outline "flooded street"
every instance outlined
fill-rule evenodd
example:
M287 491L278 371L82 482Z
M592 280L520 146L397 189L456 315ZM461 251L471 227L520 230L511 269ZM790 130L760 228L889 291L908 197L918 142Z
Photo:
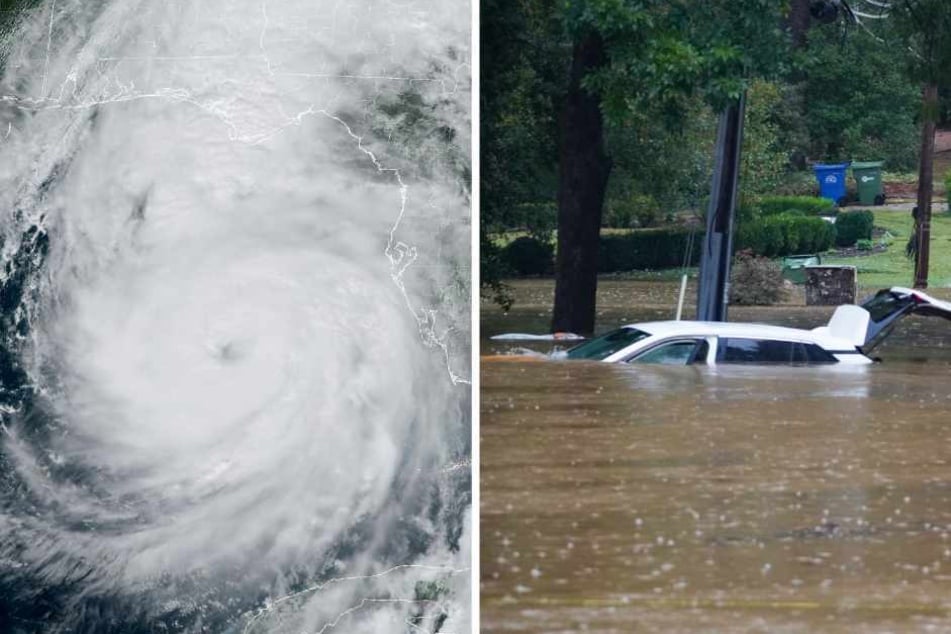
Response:
M886 362L866 367L666 367L484 358L482 366L481 522L482 631L487 632L820 632L943 632L951 630L951 325L943 320L910 318L879 352ZM792 308L734 310L730 318L812 327L828 319L829 310ZM536 332L544 320L529 306L504 318L484 314L483 336L502 331L497 322L511 318ZM665 317L646 300L635 310L603 303L610 316L635 321ZM484 341L487 354L505 347ZM618 324L601 318L599 330Z

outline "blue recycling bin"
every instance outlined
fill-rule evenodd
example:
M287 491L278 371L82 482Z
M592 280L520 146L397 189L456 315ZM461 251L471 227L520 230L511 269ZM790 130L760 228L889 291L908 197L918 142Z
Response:
M844 205L846 198L846 171L849 165L847 162L840 164L814 164L815 173L819 186L820 196L831 200L838 205Z

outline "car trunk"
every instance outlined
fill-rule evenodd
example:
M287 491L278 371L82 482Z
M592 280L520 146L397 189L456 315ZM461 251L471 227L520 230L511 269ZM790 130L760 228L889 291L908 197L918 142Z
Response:
M885 339L899 321L911 314L940 317L951 321L951 303L938 300L918 290L896 287L889 289L884 289L864 301L861 306L868 314L868 321L864 336L864 341L860 346L861 350L867 354Z

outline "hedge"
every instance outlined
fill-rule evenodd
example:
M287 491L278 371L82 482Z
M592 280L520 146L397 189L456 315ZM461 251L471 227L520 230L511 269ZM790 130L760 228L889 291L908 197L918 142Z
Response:
M870 240L872 236L872 232L874 223L874 215L871 211L865 210L842 212L836 219L835 225L837 234L836 241L836 245L842 247L849 247L855 245L858 240Z
M507 270L511 273L519 276L552 274L554 267L554 248L551 244L532 237L523 236L512 241L501 250L500 259Z
M836 230L832 224L820 218L803 216L796 214L781 214L743 223L737 229L735 240L735 251L750 250L755 254L770 257L821 252L830 249L835 242Z
M704 237L704 230L680 226L632 230L627 232L600 235L599 273L676 268L683 265L685 254L693 231L693 244L688 261L689 266L698 266ZM750 250L755 254L770 257L827 251L835 242L836 229L832 224L820 218L791 214L782 214L742 223L737 230L734 243L735 251ZM516 275L544 275L553 272L553 246L532 237L520 237L502 249L501 258L511 272Z
M820 218L791 214L783 214L743 223L738 227L734 241L734 252L749 250L754 254L768 257L823 252L832 248L835 244L836 230L834 225ZM599 272L606 273L635 270L655 270L682 266L691 230L685 227L669 227L667 228L636 230L622 234L601 235L600 244ZM688 264L694 266L698 265L704 236L704 231L697 229L692 248Z
M652 270L677 267L682 266L691 233L691 228L677 226L652 229L642 229L624 233L602 235L600 239L599 272L607 273L636 270ZM692 267L698 264L704 232L696 228L689 263Z
M806 196L771 196L760 199L752 204L754 208L759 209L762 215L767 216L790 213L811 216L832 216L836 214L836 207L834 202L826 198Z

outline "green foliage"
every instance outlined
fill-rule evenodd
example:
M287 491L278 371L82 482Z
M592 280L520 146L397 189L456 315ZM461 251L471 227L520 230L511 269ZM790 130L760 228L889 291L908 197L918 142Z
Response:
M782 275L782 268L780 264L767 258L759 256L747 250L736 254L732 268L730 294L730 303L737 305L771 305L785 298L786 292Z
M783 180L776 188L774 193L778 196L801 196L814 197L818 190L817 182L813 172L811 171L797 171L789 172ZM790 148L803 147L787 143L786 147Z
M740 96L751 78L777 71L787 53L788 40L779 27L782 17L782 4L774 0L745 0L740 9L734 0L640 0L636 2L621 2L617 0L578 0L568 5L567 20L569 31L578 34L595 30L604 38L610 58L608 66L589 78L586 84L601 96L608 119L622 120L648 105L678 120L691 96L700 95L717 110Z
M480 261L482 273L482 278L480 286L480 296L492 301L507 311L514 304L514 296L510 287L506 285L501 281L507 273L507 268L502 259L500 247L486 234L482 233L480 237Z
M850 160L885 160L890 169L904 170L916 167L919 138L917 120L920 110L920 86L906 71L901 62L900 45L883 43L882 38L890 38L891 20L880 20L867 27L878 31L871 33L863 29L850 30L845 38L835 27L815 27L811 29L808 49L801 54L799 61L804 82L788 97L799 100L802 108L802 120L788 122L788 128L804 127L805 136L790 137L789 141L806 145L790 148L818 161L835 162Z
M841 213L837 216L835 224L836 232L836 245L842 247L849 247L855 245L858 240L871 240L874 223L874 215L871 211L865 210L858 210Z
M678 226L664 228L635 230L627 233L602 235L600 241L599 272L604 273L638 270L652 270L682 266L693 233L693 245L689 255L688 264L694 265L698 263L703 234L703 230Z
M800 214L779 214L750 220L741 224L738 228L735 239L737 251L749 250L752 254L770 257L823 252L831 248L835 239L835 227L821 218L804 216Z
M951 86L951 7L946 0L909 0L900 2L891 2L888 21L896 50L902 53L901 59L905 62L902 69L912 81L941 86ZM938 117L938 113L930 113L935 121Z
M694 98L684 105L684 114L681 124L673 126L654 108L648 105L620 121L608 121L606 128L607 149L612 160L612 168L607 195L609 201L641 195L651 196L662 208L670 210L699 209L709 193L713 154L713 143L716 132L716 117L708 105L698 98Z
M833 216L838 212L835 204L830 200L824 198L808 196L768 196L758 200L753 205L762 215L766 216L787 213L815 216Z
M602 226L610 228L646 228L654 226L661 218L661 207L652 196L635 194L623 199L607 200L605 213L602 220Z
M505 229L525 231L531 235L545 241L551 241L557 227L557 208L553 202L529 202L518 205L515 212L506 224Z
M871 251L874 246L874 242L870 239L860 239L856 241L856 246L859 251Z
M948 170L944 176L944 180L946 195L946 199L951 202L951 170Z
M507 270L513 274L521 276L530 275L543 275L552 273L554 264L554 248L551 243L534 237L524 236L516 239L504 247L501 252L501 258Z
M752 83L748 91L741 161L740 192L744 198L771 193L782 183L788 167L788 154L780 139L778 109L782 100L780 84L760 80Z
M565 87L565 76L570 57L561 5L553 2L508 2L504 0L483 0L481 30L481 130L480 281L484 295L509 306L513 297L500 281L507 273L498 247L490 238L501 231L514 228L524 229L535 235L543 235L551 230L555 220L554 206L557 168L556 124L557 112Z

